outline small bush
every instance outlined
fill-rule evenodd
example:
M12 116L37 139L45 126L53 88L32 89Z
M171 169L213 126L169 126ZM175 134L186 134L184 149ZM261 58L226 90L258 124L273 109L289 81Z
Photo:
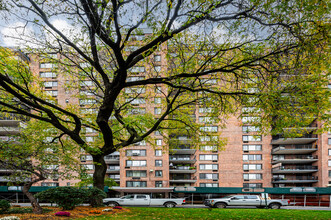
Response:
M60 211L61 212L57 212L56 211L55 216L65 216L70 217L70 212Z
M18 214L33 213L33 209L31 208L12 208L8 211L6 212L9 214ZM53 210L51 209L43 208L43 213L51 212Z
M89 203L92 207L96 207L100 206L98 202L99 201L100 201L104 198L106 198L107 194L103 191L98 188L92 187L94 188L90 188L86 189L88 197L88 201ZM102 203L101 205L103 205Z
M0 212L1 214L6 212L10 209L10 205L9 201L5 200L0 200Z
M81 204L86 200L88 195L86 190L73 187L55 187L57 188L52 188L41 192L36 194L36 198L37 198L44 201L50 202L57 203L57 205L65 210L70 210L74 209L77 205Z
M112 208L114 209L121 209L123 208L119 206L115 206L115 207Z

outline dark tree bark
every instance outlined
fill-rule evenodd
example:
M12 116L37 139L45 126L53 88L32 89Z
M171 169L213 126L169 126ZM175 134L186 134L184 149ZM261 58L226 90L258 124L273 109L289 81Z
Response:
M95 169L94 167L93 180L93 186L102 190L104 190L104 180L107 168L107 166L105 162L104 157L103 155L92 155ZM93 207L102 206L102 199L98 198L92 198L91 200L91 204Z
M32 193L30 192L29 191L31 187L34 182L27 182L29 183L25 183L23 187L23 190L22 190L24 194L28 197L31 203L33 211L33 213L38 214L42 214L43 211L40 205L39 204L39 203Z

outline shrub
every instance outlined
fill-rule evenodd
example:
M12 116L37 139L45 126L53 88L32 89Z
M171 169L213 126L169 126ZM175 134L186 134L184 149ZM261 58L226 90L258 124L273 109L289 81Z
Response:
M98 188L92 187L94 188L90 188L86 189L88 197L88 201L89 203L92 207L96 207L100 206L98 202L99 201L106 197L107 195L106 193ZM102 203L101 205L103 205Z
M114 209L121 209L123 208L119 206L115 206L115 207L112 208Z
M70 212L60 211L61 212L57 212L56 211L55 216L65 216L70 217Z
M18 214L33 213L33 209L31 208L19 208L15 207L17 208L12 208L8 211L6 212L9 214ZM51 212L53 210L51 209L43 208L43 213Z
M73 187L58 187L50 189L49 189L36 194L36 198L45 201L57 203L57 205L65 210L71 210L75 208L78 204L82 204L87 198L87 192L86 190Z
M0 213L4 213L8 211L10 209L10 205L9 201L5 200L0 200Z

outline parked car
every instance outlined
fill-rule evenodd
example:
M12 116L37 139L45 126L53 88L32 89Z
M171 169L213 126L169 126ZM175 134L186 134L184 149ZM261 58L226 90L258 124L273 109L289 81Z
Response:
M289 205L290 201L288 200L269 199L269 198L265 199L258 195L235 195L231 196L227 196L222 198L209 199L206 199L204 202L205 205L214 208L225 208L228 206L255 206L259 208L267 207L273 209L278 209L282 206L286 206Z
M170 198L158 199L151 199L149 195L139 194L135 194L133 195L128 195L118 198L107 198L103 199L103 203L106 205L111 206L117 206L121 205L126 206L164 206L168 208L172 208L176 206L176 205L180 205L185 204L185 198L174 199Z

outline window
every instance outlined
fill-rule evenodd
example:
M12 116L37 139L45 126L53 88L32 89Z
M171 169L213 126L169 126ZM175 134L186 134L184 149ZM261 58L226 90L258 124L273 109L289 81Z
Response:
M43 78L55 78L57 76L55 72L40 72L40 77Z
M211 84L209 85L213 84L217 84L217 80L215 79L202 79L200 80L202 84Z
M128 82L130 82L144 80L145 77L139 76L131 76L133 77L129 77L125 80Z
M262 160L262 155L243 155L243 160L246 161L258 160Z
M162 146L162 139L156 139L156 145L158 146Z
M40 68L51 68L56 67L56 64L50 63L40 63Z
M156 131L155 130L154 135L158 136L162 134L161 133L160 131Z
M155 97L154 99L154 103L157 104L161 104L161 98L159 97Z
M243 174L244 181L245 180L258 180L262 179L262 174Z
M93 170L94 169L94 165L92 164L83 164L81 165L84 169L89 170Z
M200 183L200 187L218 187L218 183Z
M218 164L200 164L199 166L200 170L218 170Z
M145 140L141 141L133 144L136 146L146 146L146 141Z
M254 107L243 107L242 109L242 113L254 113L259 112L262 110L260 108Z
M127 181L126 183L126 187L147 187L147 182L145 181Z
M199 119L199 123L214 123L218 120L216 119L218 118L214 117L200 116Z
M262 149L262 145L243 145L243 151L261 151Z
M328 171L328 176L331 177L331 170Z
M328 138L328 145L331 145L331 138Z
M214 109L209 107L207 108L201 108L203 107L199 108L199 113L211 113L213 110Z
M82 163L83 162L88 161L92 161L93 159L91 155L82 155L81 158Z
M156 115L160 115L162 111L162 109L160 108L154 108L154 114Z
M85 86L88 87L93 86L93 81L91 80L84 80L86 81L81 81L79 82L80 86L85 87Z
M200 127L200 131L207 132L217 132L218 130L218 126L203 126L205 127Z
M142 87L137 87L139 88L125 88L125 93L130 94L144 94L146 91L146 89Z
M200 151L218 151L218 150L217 146L200 146Z
M328 160L328 166L331 167L331 160Z
M89 137L91 136L87 137L86 138L86 142L93 142L94 141L94 137Z
M162 181L155 181L155 187L163 187L163 185Z
M49 90L44 92L47 93L45 94L55 97L58 95L58 91L56 90Z
M258 122L262 119L259 117L245 116L246 117L242 117L242 122L245 123L249 123Z
M200 173L200 179L204 179L217 180L219 177L217 173Z
M218 155L214 154L215 155L209 154L203 154L199 155L199 160L218 160Z
M162 156L162 150L155 150L155 156Z
M261 170L262 168L262 164L243 164L243 170Z
M128 114L133 115L142 115L146 113L146 108L132 108L134 109L129 109L128 112Z
M58 82L56 81L46 81L44 82L43 83L45 88L57 87L58 86Z
M96 103L96 100L92 99L80 99L79 101L80 105L88 105Z
M126 173L126 177L146 177L147 175L147 171L145 170L127 170Z
M85 90L83 90L79 92L81 94L79 95L86 96L91 96L95 95L94 92L89 91Z
M126 156L146 156L146 150L126 150Z
M154 61L156 62L160 62L161 60L161 55L154 55Z
M154 68L156 72L160 72L161 70L161 66L155 66Z
M69 103L69 99L65 99L65 103Z
M120 166L118 166L110 165L108 168L108 170L120 170Z
M162 177L163 176L162 171L163 170L156 170L155 173L155 177Z
M262 183L244 183L243 186L243 188L262 188Z
M41 186L59 186L59 183L51 182L45 182L41 183Z
M328 155L331 156L331 149L328 149Z
M218 136L200 136L199 138L201 142L212 141L218 141Z
M158 167L162 167L162 160L155 160L155 166Z
M244 142L253 141L262 141L262 136L260 135L243 135L242 138Z
M244 126L242 127L243 133L256 132L260 131L260 128L256 126Z
M133 67L129 70L133 73L145 72L145 67L141 67L137 66L135 67Z
M134 105L145 104L146 102L147 101L143 98L128 98L127 97L126 102L128 102Z
M146 160L134 160L136 161L130 160L126 160L126 166L129 167L133 166L136 167L140 166L143 167L147 165Z
M155 89L155 93L162 93L162 87L158 86L156 86Z

